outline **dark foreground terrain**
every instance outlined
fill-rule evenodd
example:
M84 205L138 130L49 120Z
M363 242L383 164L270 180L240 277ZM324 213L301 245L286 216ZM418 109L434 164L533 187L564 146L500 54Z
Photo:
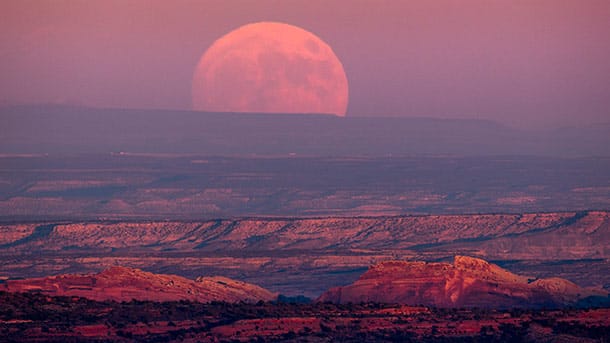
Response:
M121 302L97 302L81 298L55 297L29 293L0 293L0 340L9 342L134 341L249 342L275 341L280 342L319 342L340 341L344 342L385 341L480 342L504 341L509 342L559 341L572 342L607 342L610 338L610 309L516 310L446 309L368 303L339 305L327 303L305 304L274 303L236 304L218 302L206 304L185 301L160 303L144 301Z

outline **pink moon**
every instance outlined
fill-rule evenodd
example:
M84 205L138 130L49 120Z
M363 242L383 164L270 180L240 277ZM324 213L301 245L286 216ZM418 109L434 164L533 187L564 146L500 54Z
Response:
M343 66L329 45L312 33L305 30L288 24L271 22L260 22L246 25L228 33L214 42L201 57L193 77L192 90L193 109L198 111L221 112L295 113L330 114L345 117L348 101L348 82Z

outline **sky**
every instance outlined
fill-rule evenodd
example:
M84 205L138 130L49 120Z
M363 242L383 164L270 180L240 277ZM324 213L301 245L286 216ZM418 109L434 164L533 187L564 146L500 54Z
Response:
M610 1L604 0L385 0L280 0L158 1L3 0L0 4L0 105L29 104L61 104L103 107L168 109L190 109L193 73L202 54L218 38L240 26L258 21L278 21L298 26L315 34L329 44L343 64L349 84L349 103L346 116L389 116L487 119L522 128L556 127L610 122Z

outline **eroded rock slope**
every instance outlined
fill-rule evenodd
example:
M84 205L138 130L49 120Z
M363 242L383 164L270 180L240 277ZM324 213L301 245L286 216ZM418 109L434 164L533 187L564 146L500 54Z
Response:
M480 259L463 256L456 256L453 264L397 261L387 261L373 266L354 283L344 287L333 288L322 295L318 300L339 303L377 302L446 307L485 307L489 308L562 306L575 305L583 299L593 297L605 298L608 294L604 291L582 288L567 280L556 278L534 280L514 274L495 265Z
M222 277L202 277L192 280L175 275L155 274L132 268L120 267L116 266L95 274L70 274L40 278L7 281L0 289L11 292L41 292L45 294L56 296L77 296L99 301L107 300L122 301L138 300L167 301L187 300L202 302L220 301L233 302L246 302L269 301L277 299L276 294L255 285Z

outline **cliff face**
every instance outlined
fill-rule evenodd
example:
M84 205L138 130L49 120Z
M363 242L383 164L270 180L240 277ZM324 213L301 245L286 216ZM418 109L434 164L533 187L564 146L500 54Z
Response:
M158 251L164 249L216 252L231 250L274 250L355 249L383 250L392 249L423 251L432 249L480 251L493 258L516 259L520 258L557 259L605 258L610 255L610 216L609 212L576 212L556 213L423 216L331 218L309 219L251 219L219 220L200 222L153 222L81 223L62 224L31 227L19 226L0 226L0 250L7 249L13 252L33 249L56 251L69 248L103 249L132 248L139 247Z
M330 301L336 303L380 302L445 307L526 307L563 306L573 304L588 296L607 296L605 292L581 288L566 280L556 278L539 280L529 283L527 278L513 274L497 266L480 259L463 256L456 256L453 264L397 261L388 261L373 266L354 283L348 286L334 288L323 294L317 301Z
M175 274L193 279L201 275L221 275L250 282L281 293L291 295L303 294L314 299L330 288L354 282L370 265L389 260L440 261L460 254L503 262L507 268L520 274L547 278L556 276L568 279L584 286L600 286L610 290L610 213L601 211L550 213L419 216L298 218L242 218L199 221L118 221L0 224L0 279L38 277L71 273L92 273L117 264L153 272Z
M132 268L118 267L112 267L97 274L72 274L20 280L9 280L3 285L4 291L15 292L25 292L32 291L57 296L77 296L99 301L109 300L120 301L140 300L163 301L169 301L186 300L202 302L220 301L235 302L243 301L247 302L268 301L276 299L277 295L258 286L221 277L211 277L199 278L194 281L175 275L155 274Z

